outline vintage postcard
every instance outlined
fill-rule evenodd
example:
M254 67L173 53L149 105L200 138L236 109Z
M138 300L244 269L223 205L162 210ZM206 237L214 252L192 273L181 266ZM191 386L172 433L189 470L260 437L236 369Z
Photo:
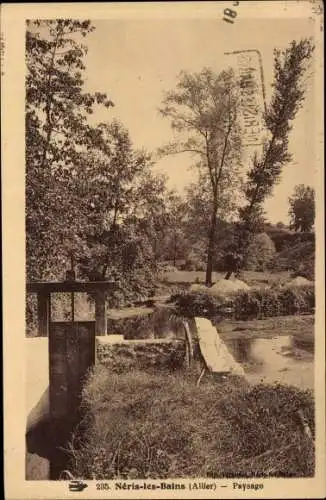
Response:
M4 358L4 450L6 499L80 499L323 498L325 494L324 158L323 5L320 0L270 1L3 4L1 10L1 77Z

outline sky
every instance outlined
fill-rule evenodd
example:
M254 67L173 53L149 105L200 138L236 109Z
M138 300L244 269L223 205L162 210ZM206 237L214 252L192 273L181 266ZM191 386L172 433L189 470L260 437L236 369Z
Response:
M86 60L85 86L88 91L105 91L115 104L114 108L96 112L93 121L108 121L118 117L129 130L134 146L152 151L173 139L169 121L160 116L158 110L165 91L175 88L180 70L199 72L205 65L217 72L224 68L230 60L224 53L231 50L258 49L262 56L267 102L270 98L273 73L273 49L286 47L292 40L313 35L313 21L308 19L240 19L235 27L219 19L206 18L194 19L129 19L91 20L96 30L87 37L88 54ZM267 219L271 222L288 222L288 199L297 184L315 185L315 176L317 157L314 121L315 104L314 97L314 72L312 67L307 78L307 92L303 107L297 115L289 140L289 149L293 156L293 161L285 167L280 182L275 188L272 196L265 204ZM193 156L180 154L160 160L153 168L168 175L168 186L182 192L187 184L194 180L194 171L189 168L194 161Z

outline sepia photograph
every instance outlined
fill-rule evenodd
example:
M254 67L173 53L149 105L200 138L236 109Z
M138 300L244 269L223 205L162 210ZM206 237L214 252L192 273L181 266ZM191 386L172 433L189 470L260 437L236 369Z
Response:
M23 155L19 173L6 157L2 167L7 200L23 225L17 227L8 208L4 213L4 224L12 220L4 253L5 280L22 298L21 307L7 289L13 319L5 323L5 339L14 327L15 316L20 314L22 329L15 339L23 356L15 371L24 372L23 382L10 394L21 393L24 428L19 434L24 465L21 479L26 489L35 484L62 485L61 495L76 491L81 497L212 498L264 497L271 480L311 480L316 499L325 495L325 484L318 455L325 453L323 426L324 359L317 361L324 349L323 290L324 285L323 238L323 104L321 43L323 7L318 1L280 2L137 2L132 6L106 3L104 16L87 4L79 5L49 4L50 13L36 3L19 16L19 53L23 56L16 79L23 107L19 114ZM13 56L6 55L6 35L2 32L2 76L7 113L3 119L14 156L14 129L9 127L10 99L14 100ZM23 252L18 262L13 255L14 232ZM6 23L13 27L15 11L7 5ZM14 359L14 349L8 342L4 360ZM19 201L15 190L15 183L21 182ZM297 499L310 495L299 489ZM33 498L46 498L50 489ZM285 489L276 494L286 499ZM23 273L14 279L15 268Z

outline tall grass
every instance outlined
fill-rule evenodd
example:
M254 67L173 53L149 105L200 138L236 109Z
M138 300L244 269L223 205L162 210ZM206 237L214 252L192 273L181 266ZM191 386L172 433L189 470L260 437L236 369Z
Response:
M194 373L174 374L162 371L158 373L138 372L116 375L99 365L89 379L84 389L83 402L87 415L84 425L87 433L76 437L82 439L78 447L73 441L70 446L71 456L71 471L75 476L87 479L140 478L162 479L169 478L212 477L305 477L314 475L314 442L303 433L297 411L302 410L314 435L314 405L312 393L291 387L259 385L255 387L249 387L243 379L231 378L219 383L208 376L201 386L196 387Z

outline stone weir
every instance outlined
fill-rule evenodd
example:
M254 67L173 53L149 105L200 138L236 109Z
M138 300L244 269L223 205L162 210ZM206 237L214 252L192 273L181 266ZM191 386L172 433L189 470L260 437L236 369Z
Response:
M124 371L128 369L145 369L153 367L174 369L184 367L189 357L186 332L183 320L172 313L171 308L161 306L153 308L130 308L122 310L112 310L108 312L107 325L108 335L96 337L96 348L97 362L103 364L117 371ZM193 320L188 320L192 338L192 346L194 357L197 353L198 349L196 328Z

